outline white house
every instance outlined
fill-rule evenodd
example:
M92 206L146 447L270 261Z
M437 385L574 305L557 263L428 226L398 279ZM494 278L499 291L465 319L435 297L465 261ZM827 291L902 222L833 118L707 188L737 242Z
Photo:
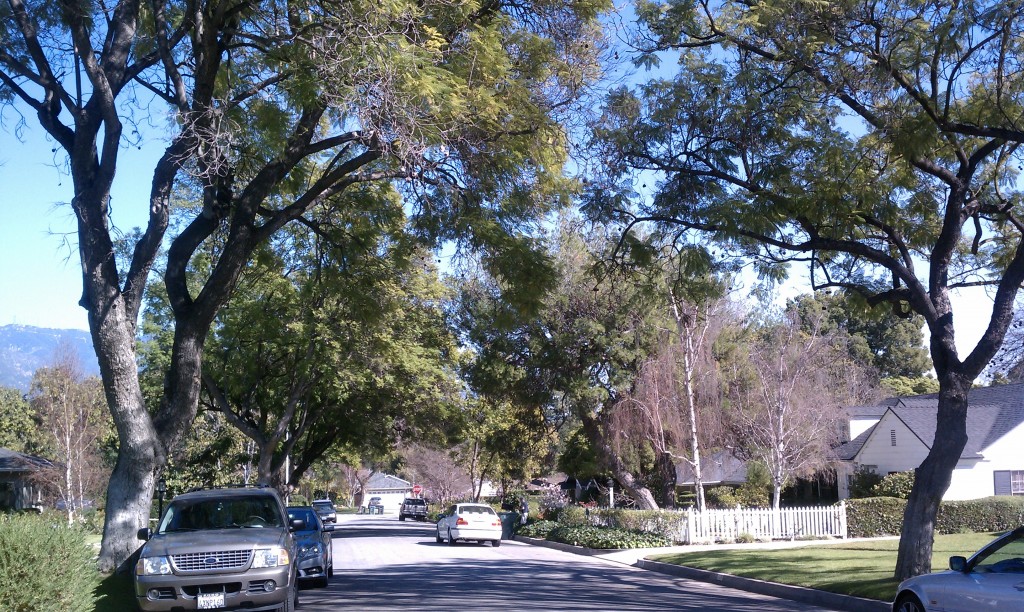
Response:
M380 497L384 512L397 512L406 497L412 493L412 483L396 476L382 473L375 473L370 476L363 489L359 505L366 506L372 497Z
M943 499L948 500L974 499L995 495L1024 495L1024 384L1010 384L973 389L969 392L967 424L968 441L952 476L951 484ZM902 398L893 398L875 407L857 407L850 410L850 440L839 448L841 461L838 471L839 498L848 498L850 478L860 466L881 475L915 469L925 458L934 439L938 399L936 394Z

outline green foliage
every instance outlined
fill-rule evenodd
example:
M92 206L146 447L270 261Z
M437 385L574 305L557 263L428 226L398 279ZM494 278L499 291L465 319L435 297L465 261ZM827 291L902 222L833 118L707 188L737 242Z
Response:
M87 543L81 530L56 523L49 518L29 515L12 516L0 516L0 609L13 612L63 612L69 610L91 610L95 608L96 597L94 591L101 580L93 561L94 553Z
M1024 525L1024 498L1013 496L995 496L976 500L951 501L941 502L936 521L936 532L950 534L972 532L1007 531Z
M756 541L756 538L752 534L746 533L738 533L735 539L735 543L752 543Z
M858 466L851 478L850 487L850 497L856 499L874 496L873 491L874 487L882 481L882 476L863 466Z
M655 534L669 541L681 541L685 540L686 514L669 510L648 510L614 509L601 508L590 511L590 524L606 527Z
M879 497L892 497L907 500L913 487L915 478L914 471L911 470L887 475L881 479L879 483L872 487L871 492L872 496Z
M885 497L873 497L868 498L846 500L847 514L847 528L849 537L870 537L899 535L902 529L903 515L907 500Z
M531 522L524 526L520 526L517 530L517 534L532 538L542 539L546 539L549 533L554 529L559 526L559 522L548 520L540 520Z
M736 503L744 507L751 507L762 508L769 507L771 502L771 475L763 463L751 460L747 462L746 481L735 490Z
M594 549L625 549L670 546L672 542L655 534L611 528L603 528L586 525L567 525L561 524L548 533L547 540Z
M944 501L940 503L936 523L936 532L950 534L969 532L993 532L1014 529L1024 524L1024 499L1018 497L996 496L976 500ZM878 497L846 500L849 537L868 537L900 535L903 516L906 500L897 498Z
M733 486L714 486L705 489L705 501L708 507L721 509L726 508L733 508L741 504L736 494L736 490Z
M0 446L14 451L32 454L38 453L43 442L40 438L40 431L33 420L33 413L28 401L20 391L14 388L0 387Z
M907 377L905 376L896 376L881 379L881 384L884 389L893 396L903 396L901 397L937 393L939 390L939 382L934 378L930 376Z
M567 505L559 510L557 520L559 524L567 526L577 526L590 524L587 517L587 509L581 506L575 505Z

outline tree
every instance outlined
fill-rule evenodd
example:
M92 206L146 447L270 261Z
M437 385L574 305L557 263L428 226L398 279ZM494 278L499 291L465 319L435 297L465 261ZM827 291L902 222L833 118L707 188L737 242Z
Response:
M108 427L100 381L94 378L86 378L74 347L67 343L60 343L52 365L38 369L33 376L28 398L40 428L46 435L46 454L54 463L53 469L44 472L42 478L56 491L65 505L68 523L74 523L86 500L102 492L104 480L107 476L102 463L100 446Z
M9 449L18 452L33 454L39 452L39 431L33 419L33 415L30 404L24 395L18 389L7 387L0 387L0 447Z
M945 3L941 2L811 3L775 0L757 4L640 2L637 7L643 29L641 62L657 62L657 53L678 52L680 74L613 92L595 129L595 152L607 161L606 177L595 177L589 209L596 217L617 219L626 231L641 223L656 237L676 238L682 247L706 252L708 257L739 256L751 261L766 279L780 279L791 261L807 263L813 289L837 288L860 294L868 305L889 304L899 316L921 314L928 329L930 354L940 387L935 440L919 469L905 512L895 577L899 579L929 572L937 508L966 442L967 392L1001 345L1024 273L1018 176L1024 133L1020 128L1024 75L1018 68L1024 23L1018 4L1001 2ZM963 358L954 343L952 290L979 285L992 286L994 302L986 332ZM624 178L637 171L650 173L651 198L637 198Z
M524 299L544 277L529 275L530 241L523 236L550 206L562 204L570 186L561 174L566 142L559 120L594 73L596 17L608 4L602 0L479 4L390 2L173 0L169 2L122 1L114 4L9 0L0 9L0 100L28 109L61 154L71 179L83 278L82 298L120 445L108 493L100 567L118 567L136 549L136 531L145 525L155 483L172 449L188 431L197 412L205 341L216 317L257 248L292 222L315 224L305 215L318 206L352 205L338 195L361 183L394 183L415 215L406 229L429 240L449 240L484 253L482 259L496 275L531 280L509 298ZM144 290L161 248L168 249L164 280L173 315L173 343L159 408L152 415L145 406L137 369L135 339ZM110 225L110 195L120 159L141 143L150 111L168 114L166 148L153 170L145 229L118 234ZM209 256L208 266L195 266L196 259Z
M782 489L797 477L809 477L830 467L835 459L833 451L839 446L846 406L857 403L868 397L867 377L859 366L848 357L844 335L837 332L823 334L817 327L805 332L796 317L792 315L782 321L753 331L748 355L752 376L732 378L729 382L729 393L736 407L730 413L740 454L765 466L769 472L772 488L772 508L779 509Z

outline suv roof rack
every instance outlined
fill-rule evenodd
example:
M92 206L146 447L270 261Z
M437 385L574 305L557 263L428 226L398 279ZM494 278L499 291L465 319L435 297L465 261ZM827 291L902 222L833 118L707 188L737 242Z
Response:
M239 488L246 489L268 489L272 488L270 485L261 483L259 484L234 484L214 485L202 486L190 488L187 492L191 493L192 492L208 490L227 489Z

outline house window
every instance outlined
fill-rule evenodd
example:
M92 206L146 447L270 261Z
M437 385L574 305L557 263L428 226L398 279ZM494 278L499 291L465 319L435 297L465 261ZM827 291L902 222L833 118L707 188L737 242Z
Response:
M896 430L892 429L890 432L891 446L895 446L897 445L896 438Z
M1002 471L994 471L994 491L995 495L1024 495L1024 470L1006 470Z

